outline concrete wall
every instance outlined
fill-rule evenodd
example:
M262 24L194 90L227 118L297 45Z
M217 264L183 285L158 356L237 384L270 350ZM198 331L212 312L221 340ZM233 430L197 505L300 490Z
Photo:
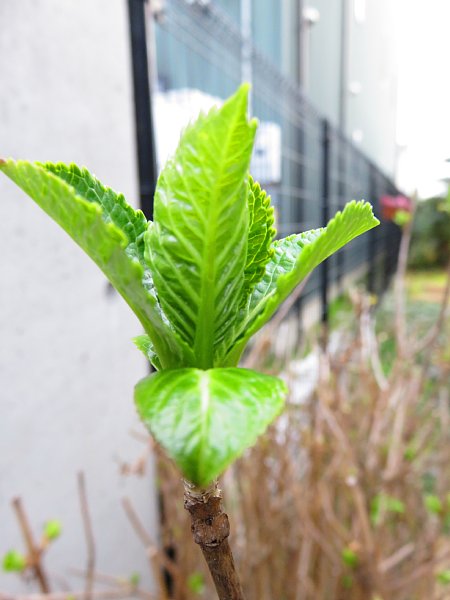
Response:
M98 569L121 576L138 570L149 581L145 555L119 505L121 495L130 495L153 536L156 529L155 502L151 476L139 481L120 479L116 458L133 460L142 452L142 445L130 436L130 429L140 429L132 402L133 384L146 373L146 364L129 339L142 331L139 323L123 301L108 285L98 268L37 206L8 180L0 176L0 556L10 548L24 549L10 505L13 496L21 495L37 535L45 519L57 517L63 521L64 533L51 549L46 561L49 571L68 578L66 568L72 566L84 568L86 554L76 487L76 471L85 471L96 540ZM131 203L137 203L137 189L127 12L125 0L4 0L0 1L0 156L53 161L72 161L90 168L103 182L124 193ZM25 587L14 576L0 574L0 590L13 591Z

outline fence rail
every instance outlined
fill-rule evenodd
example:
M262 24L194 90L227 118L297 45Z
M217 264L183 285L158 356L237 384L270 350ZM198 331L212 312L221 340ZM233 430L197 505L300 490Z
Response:
M350 200L363 198L373 203L375 214L380 215L379 199L382 195L397 193L394 183L348 139L319 113L294 82L285 76L260 52L245 39L236 25L214 2L201 2L190 0L164 0L164 9L147 29L152 32L150 46L156 53L157 84L153 94L157 154L160 166L175 144L182 126L200 110L231 95L241 81L243 72L252 79L251 111L260 121L251 172L271 196L276 212L278 232L280 236L321 226ZM357 239L325 262L321 269L314 273L304 290L303 299L322 298L322 319L327 319L330 290L340 290L345 276L365 273L369 291L380 295L386 287L395 264L399 241L398 227L383 222L380 227Z

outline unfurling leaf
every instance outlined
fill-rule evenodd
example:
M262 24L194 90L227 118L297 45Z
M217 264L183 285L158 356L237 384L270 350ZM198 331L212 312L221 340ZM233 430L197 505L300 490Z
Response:
M272 259L267 264L264 276L256 286L249 298L246 307L241 310L235 338L230 346L225 364L230 365L236 364L247 342L271 317L280 305L295 288L301 282L324 260L358 236L379 224L373 214L371 205L363 201L352 201L328 223L326 227L291 236L274 242L273 246L275 253Z
M148 377L138 383L135 390L135 399L139 415L154 437L164 448L188 480L199 486L205 486L222 473L228 465L253 443L281 411L287 391L285 383L277 378L246 369L229 368L225 369L216 368L209 370L191 369L167 370Z
M266 265L273 256L275 251L271 244L276 232L274 228L274 210L270 203L270 198L262 188L249 176L248 195L249 225L248 230L248 242L247 257L244 275L245 276L246 289L249 293L264 276Z
M257 122L247 120L247 86L244 86L219 109L213 108L209 114L201 117L185 131L174 157L165 166L158 180L154 205L154 222L147 235L147 251L159 300L164 311L179 335L193 349L197 368L209 368L217 364L216 357L224 354L224 340L231 338L244 284L244 273L247 257L248 215L246 180Z
M132 338L135 345L144 355L154 367L158 370L163 370L159 359L155 351L154 347L150 338L147 334L143 334Z
M281 410L286 392L285 384L276 378L236 367L249 338L263 326L292 291L318 264L356 237L378 224L367 202L351 202L324 227L274 241L274 219L269 197L248 174L257 121L247 119L248 85L244 85L219 108L215 108L185 129L175 154L160 173L154 200L154 223L148 223L143 214L127 204L123 196L104 186L89 172L74 165L32 163L24 161L0 161L0 168L67 232L99 266L138 317L145 331L133 341L160 373L140 381L136 388L136 406L145 424L191 482L203 486L215 478L261 434Z
M161 313L154 291L150 272L143 258L143 237L146 230L146 223L142 213L129 207L122 196L105 187L84 169L79 169L76 165L44 164L8 160L0 164L0 169L18 185L73 238L76 243L94 260L137 315L153 344L162 364L166 367L174 366L182 362L189 364L191 352L178 338Z

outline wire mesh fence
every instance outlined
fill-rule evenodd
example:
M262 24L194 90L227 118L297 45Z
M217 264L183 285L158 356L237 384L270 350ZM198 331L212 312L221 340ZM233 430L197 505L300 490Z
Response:
M251 168L253 176L271 196L275 208L278 236L283 236L321 226L350 200L363 198L371 202L379 217L379 199L383 194L396 194L395 185L351 142L325 120L292 80L287 77L243 35L238 25L216 3L193 0L165 0L163 10L154 24L152 46L155 51L156 83L154 93L154 108L158 162L160 167L175 148L183 126L197 114L232 94L244 78L251 79L251 113L259 119L259 126ZM369 289L378 295L384 290L394 266L399 242L399 228L384 222L381 227L353 241L313 274L303 294L303 299L322 298L323 307L322 314L326 319L328 299L331 293L339 292L347 276L366 277Z

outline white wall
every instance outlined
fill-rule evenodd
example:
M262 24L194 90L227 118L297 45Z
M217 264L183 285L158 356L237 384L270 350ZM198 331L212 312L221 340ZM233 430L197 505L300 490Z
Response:
M84 567L86 555L76 488L76 470L85 470L96 539L99 570L126 576L133 571L148 572L143 550L125 518L119 502L122 495L129 494L154 535L156 526L155 500L150 477L140 481L120 479L116 458L134 459L141 451L141 445L130 436L130 430L139 428L132 401L133 384L147 372L145 362L129 339L142 331L139 323L121 298L109 288L102 274L88 258L34 203L4 177L0 179L0 556L11 547L24 548L9 504L14 495L21 495L37 533L45 520L56 516L64 522L64 534L50 550L46 563L50 571L66 575L66 566ZM137 193L132 96L126 0L0 0L0 156L38 160L71 161L86 166L111 187L124 192L131 203L136 203ZM14 576L0 574L0 590L13 591L24 587Z

